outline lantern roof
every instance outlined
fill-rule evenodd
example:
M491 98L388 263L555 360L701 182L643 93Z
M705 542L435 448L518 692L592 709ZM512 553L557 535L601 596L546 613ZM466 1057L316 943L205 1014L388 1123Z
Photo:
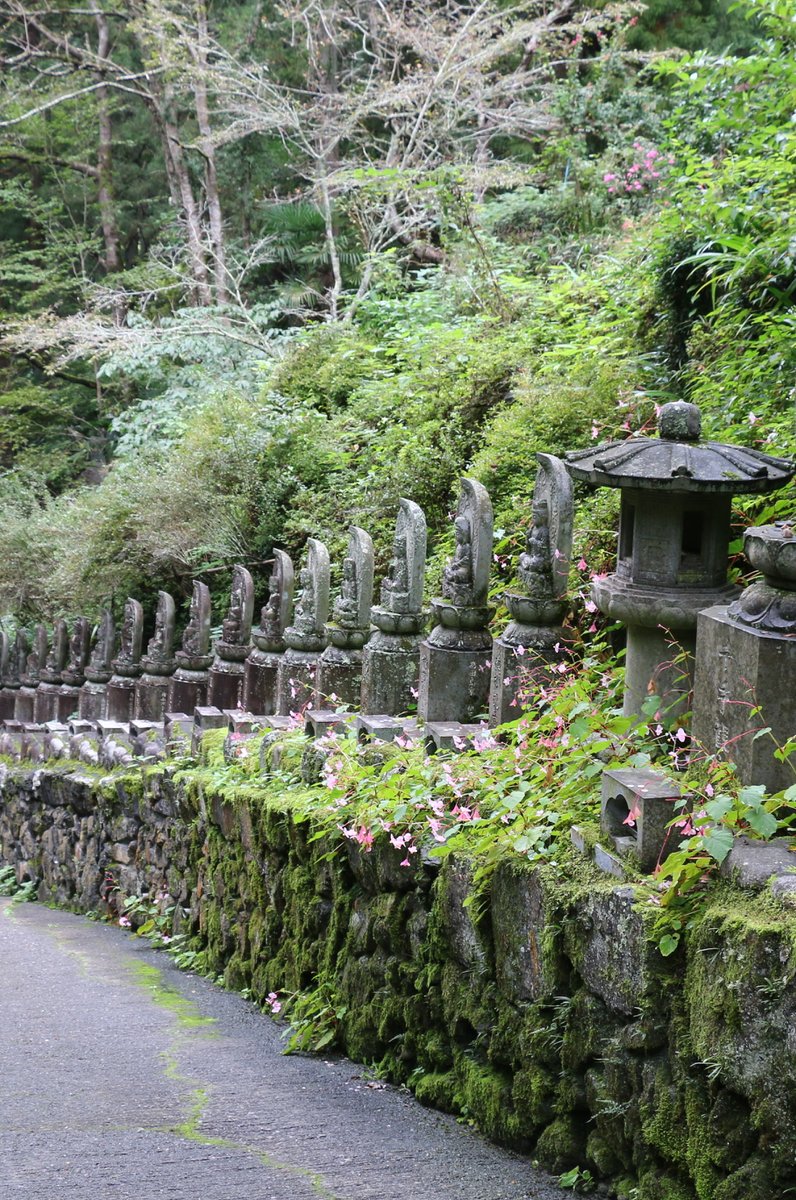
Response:
M701 415L698 406L677 400L661 407L658 420L658 437L633 435L625 440L608 442L587 450L570 452L566 456L566 467L573 478L596 485L668 491L734 494L767 492L786 484L796 473L796 463L749 448L701 440Z

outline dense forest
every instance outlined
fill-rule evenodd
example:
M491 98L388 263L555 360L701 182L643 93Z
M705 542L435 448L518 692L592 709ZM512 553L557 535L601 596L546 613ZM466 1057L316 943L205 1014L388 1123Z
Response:
M185 598L193 576L205 579L220 599L234 561L245 562L262 584L275 543L297 554L310 533L323 538L338 558L351 519L368 528L385 556L398 497L406 494L426 508L432 540L431 589L436 587L459 475L469 471L491 490L499 529L498 566L506 581L529 513L537 449L561 452L654 425L656 405L681 396L699 403L710 436L794 454L796 240L791 221L796 165L796 31L791 0L661 0L585 4L578 0L303 0L92 0L84 6L0 0L0 609L5 622L70 616L134 594L148 603L160 585ZM577 558L597 570L611 553L615 518L612 496L580 496ZM793 506L792 492L774 501L753 500L738 515L739 526Z

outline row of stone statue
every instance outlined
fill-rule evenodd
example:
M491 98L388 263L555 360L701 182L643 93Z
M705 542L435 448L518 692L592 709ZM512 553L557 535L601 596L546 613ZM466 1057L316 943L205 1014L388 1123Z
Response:
M222 710L240 708L259 715L288 714L307 706L346 705L367 714L398 715L417 705L419 716L426 721L472 721L489 709L492 725L516 717L517 665L528 648L548 659L561 633L572 539L572 488L564 463L550 455L540 455L531 527L517 570L523 590L504 596L513 621L494 645L490 633L489 581L493 550L493 514L487 490L474 479L463 479L455 520L455 550L443 573L441 597L432 602L433 630L424 638L429 616L423 607L427 523L419 505L401 499L390 566L374 605L374 546L367 531L352 525L339 595L330 611L330 560L324 543L310 537L297 582L287 553L275 549L268 598L253 629L254 586L246 567L234 567L229 607L219 638L211 648L211 596L205 583L194 582L189 621L175 652L175 604L168 592L159 592L154 632L142 654L144 613L138 600L127 599L118 647L112 612L102 612L93 646L91 626L84 617L76 621L70 638L65 621L57 621L50 646L45 626L37 625L32 648L22 631L13 645L0 633L0 718L28 722L65 721L76 713L84 720L162 721L166 712L193 713L195 706L212 705Z

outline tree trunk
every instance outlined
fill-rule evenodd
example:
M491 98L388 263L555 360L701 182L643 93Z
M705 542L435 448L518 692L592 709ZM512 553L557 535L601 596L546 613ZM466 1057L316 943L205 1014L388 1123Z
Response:
M212 256L216 303L225 304L228 298L223 222L209 109L206 80L208 34L206 5L203 0L197 0L196 8L197 20L197 42L194 52L196 67L193 82L195 109L205 164L205 188Z

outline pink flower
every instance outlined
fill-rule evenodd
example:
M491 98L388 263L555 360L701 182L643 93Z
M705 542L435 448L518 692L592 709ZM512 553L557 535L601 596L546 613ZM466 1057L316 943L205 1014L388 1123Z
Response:
M363 825L359 829L356 835L356 839L359 844L365 847L366 852L370 852L373 844L374 838L372 831Z
M585 559L581 557L577 565L577 570L584 571L588 569Z
M584 606L587 612L593 613L597 611L597 605L590 599L585 601L585 605Z
M118 921L119 926L126 928L131 927L132 922L128 915L122 915Z
M277 993L271 991L266 998L266 1003L270 1008L272 1014L276 1015L281 1011L282 1005L278 998Z

